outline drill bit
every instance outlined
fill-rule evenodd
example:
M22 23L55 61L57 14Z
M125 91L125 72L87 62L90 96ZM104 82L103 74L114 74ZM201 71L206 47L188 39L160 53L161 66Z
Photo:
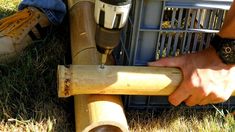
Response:
M109 54L102 54L101 63L101 69L104 69L104 66L106 62L107 58L107 55Z

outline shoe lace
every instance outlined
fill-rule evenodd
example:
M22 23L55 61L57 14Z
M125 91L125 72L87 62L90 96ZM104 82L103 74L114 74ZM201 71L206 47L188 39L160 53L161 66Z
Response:
M0 34L5 35L10 35L10 32L20 27L26 22L30 20L33 15L31 10L27 8L23 10L18 12L13 15L0 20Z

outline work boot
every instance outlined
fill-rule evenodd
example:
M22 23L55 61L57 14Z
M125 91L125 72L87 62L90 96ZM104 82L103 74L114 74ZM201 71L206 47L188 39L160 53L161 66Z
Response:
M18 12L11 16L4 18L0 20L0 62L5 62L10 60L16 57L21 52L29 45L35 40L39 40L45 38L47 31L46 26L47 28L50 24L50 23L46 15L36 8L32 7L28 7Z

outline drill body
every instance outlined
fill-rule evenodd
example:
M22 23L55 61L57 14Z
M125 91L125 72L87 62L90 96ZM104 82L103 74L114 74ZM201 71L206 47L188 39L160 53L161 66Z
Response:
M131 6L131 0L96 0L95 5L95 11L94 16L95 14L95 20L97 24L96 29L96 33L95 37L97 50L102 54L102 58L101 62L102 66L103 67L106 62L107 57L112 51L119 43L121 31L122 29L125 25L127 21L129 13Z

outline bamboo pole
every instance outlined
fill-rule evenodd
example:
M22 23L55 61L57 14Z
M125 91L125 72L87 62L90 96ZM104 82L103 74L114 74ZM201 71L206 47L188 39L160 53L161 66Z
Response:
M74 95L83 94L106 94L127 95L170 95L176 88L180 83L182 79L182 75L180 70L176 68L149 67L122 66L106 66L102 70L99 65L72 65L68 67L60 66L58 68L58 87L59 87L58 91L59 97L66 97Z
M182 80L182 75L181 71L177 68L153 67L146 67L124 66L106 66L102 70L99 65L72 65L68 67L62 66L58 66L58 97L66 97L81 94L98 94L121 95L156 95L160 96L165 95L170 95L178 86ZM235 96L235 92L233 92L232 96ZM69 86L68 84L69 79Z
M128 127L123 108L121 100L119 96L102 95L78 95L74 97L75 116L76 128L76 132L86 132L107 131L120 132L124 132L128 131ZM94 11L94 4L91 2L87 2L76 0L68 0L70 9L69 10L70 16L71 42L72 60L73 64L85 65L89 64L90 65L95 65L99 64L100 60L100 55L96 49L94 37L95 29L95 25L93 13Z

